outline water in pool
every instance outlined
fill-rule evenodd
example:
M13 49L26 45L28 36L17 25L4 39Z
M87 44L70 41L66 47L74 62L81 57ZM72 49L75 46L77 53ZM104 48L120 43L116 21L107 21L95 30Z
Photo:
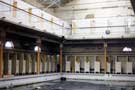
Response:
M1 90L135 90L135 87L133 86L127 86L111 85L104 85L94 84L83 82L66 81L65 82L52 81L50 82L46 82L38 84L28 85L17 87L4 89L0 89Z

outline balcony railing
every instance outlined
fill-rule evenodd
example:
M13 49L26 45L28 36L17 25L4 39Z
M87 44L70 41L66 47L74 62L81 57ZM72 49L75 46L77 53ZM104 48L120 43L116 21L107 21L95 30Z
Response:
M0 1L0 18L3 19L8 20L8 21L23 25L34 29L37 30L41 31L42 32L47 32L58 35L58 36L62 36L67 32L65 31L69 31L69 27L70 28L68 24L65 22L59 19L56 19L55 17L55 19L48 14L44 12L45 13L39 13L38 11L39 15L37 15L32 12L32 8L25 7L29 9L27 10L25 10L20 8L15 5L12 5L6 2L2 1ZM47 16L44 15L49 15Z

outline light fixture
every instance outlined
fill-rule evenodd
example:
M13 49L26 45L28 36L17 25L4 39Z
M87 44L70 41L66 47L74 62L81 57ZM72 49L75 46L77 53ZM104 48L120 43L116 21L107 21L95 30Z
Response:
M110 30L109 29L105 31L105 34L108 35L110 34Z
M132 52L132 48L126 47L124 47L123 50L123 52Z
M14 47L14 45L12 41L6 41L5 46L5 48L9 49L13 49Z
M35 52L38 52L38 49L40 53L41 52L41 48L39 46L35 46L34 49Z

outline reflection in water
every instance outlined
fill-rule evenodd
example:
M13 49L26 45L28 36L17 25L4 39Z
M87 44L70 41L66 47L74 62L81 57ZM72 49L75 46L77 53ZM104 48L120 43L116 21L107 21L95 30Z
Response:
M135 90L135 86L133 87L124 86L112 85L101 85L93 84L82 82L73 82L67 81L69 82L48 82L37 84L23 86L6 89L2 89L5 90ZM2 90L1 88L0 90Z

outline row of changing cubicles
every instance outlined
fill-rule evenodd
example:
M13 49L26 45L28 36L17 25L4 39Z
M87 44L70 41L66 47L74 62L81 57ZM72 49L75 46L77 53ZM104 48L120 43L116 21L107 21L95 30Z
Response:
M84 73L104 73L104 60L103 55L98 55L100 56L67 56L65 57L66 59L65 58L66 62L66 66L65 68L66 72ZM114 74L131 74L135 73L135 56L108 56L107 59L107 73Z
M32 53L16 52L5 52L4 55L4 67L3 69L4 75L19 75L32 74L36 74L37 70L37 62L36 55L37 57L36 53ZM52 73L58 71L57 67L58 65L59 59L59 55L46 55L42 53L40 55L40 73Z
M32 53L16 52L4 52L4 64L3 69L4 75L8 75L12 74L15 75L36 74L37 70L37 66L36 53ZM104 73L104 64L103 59L104 61L103 55L84 56L84 55L64 55L63 60L63 70L64 72L81 73ZM107 59L107 73L114 74L134 74L135 72L135 56L108 56ZM59 72L60 67L59 62L59 55L47 55L43 53L41 53L40 56L40 73L48 73Z

